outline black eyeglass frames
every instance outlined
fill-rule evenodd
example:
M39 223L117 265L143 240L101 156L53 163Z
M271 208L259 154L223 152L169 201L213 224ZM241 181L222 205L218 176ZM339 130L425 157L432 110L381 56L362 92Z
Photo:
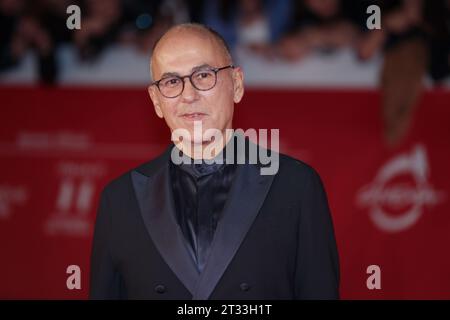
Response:
M196 89L202 91L207 91L212 89L216 85L217 81L217 73L222 70L229 68L235 68L235 65L227 65L227 66L216 68L208 68L200 69L195 71L189 75L183 76L178 76L176 75L164 77L161 79L152 83L151 85L156 85L163 96L169 98L174 98L182 94L184 90L185 83L184 79L188 77L192 85Z

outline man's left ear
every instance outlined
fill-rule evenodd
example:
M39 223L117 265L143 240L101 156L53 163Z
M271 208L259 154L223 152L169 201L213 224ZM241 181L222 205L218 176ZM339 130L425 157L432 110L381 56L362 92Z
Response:
M234 99L234 103L239 103L241 100L244 94L244 77L242 69L239 67L235 67L233 70L233 79Z

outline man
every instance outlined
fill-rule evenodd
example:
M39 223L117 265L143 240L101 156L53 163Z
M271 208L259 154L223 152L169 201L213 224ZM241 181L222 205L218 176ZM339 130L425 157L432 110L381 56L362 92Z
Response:
M152 77L156 80L148 89L157 115L165 120L172 133L173 143L162 155L114 180L103 191L96 222L91 262L91 280L90 297L95 299L116 298L145 299L338 299L339 273L338 258L332 223L326 197L320 178L312 168L301 162L280 154L277 174L262 175L260 170L263 164L247 162L240 164L238 159L248 160L250 142L246 141L246 150L231 157L236 148L228 148L237 136L229 133L232 126L234 104L240 101L244 92L242 70L233 66L231 57L221 37L212 30L198 24L183 24L172 28L156 43L151 62ZM223 138L211 139L206 132L210 129L221 132ZM201 152L211 145L216 147L210 155ZM182 159L195 159L178 163L173 160L180 154ZM174 139L180 131L186 133L181 139ZM200 134L195 127L199 122L202 127Z

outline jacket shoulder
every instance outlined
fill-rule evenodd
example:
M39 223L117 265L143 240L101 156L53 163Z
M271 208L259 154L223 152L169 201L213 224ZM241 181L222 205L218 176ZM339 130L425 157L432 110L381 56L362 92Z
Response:
M130 188L132 184L131 177L133 172L137 172L147 177L151 176L161 168L168 160L166 156L168 152L164 152L164 153L160 155L153 159L143 163L123 173L117 177L112 179L105 185L103 189L103 193L116 193Z
M280 174L294 175L296 177L300 177L298 176L305 177L318 176L317 171L310 165L298 159L292 157L288 155L280 153L279 155L280 167Z

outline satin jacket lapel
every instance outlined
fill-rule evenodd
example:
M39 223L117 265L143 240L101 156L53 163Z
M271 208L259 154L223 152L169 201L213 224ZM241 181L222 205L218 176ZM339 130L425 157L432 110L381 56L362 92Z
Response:
M223 218L218 224L211 247L210 255L201 276L194 293L193 299L198 300L208 299L240 246L246 234L250 228L260 209L270 188L274 175L260 175L260 166L252 164L239 164L237 170L235 180L231 189L229 199L224 209Z
M189 291L193 294L199 278L199 274L189 253L181 230L176 221L174 203L170 183L168 158L166 155L167 161L161 161L161 165L149 175L136 171L132 171L132 179L137 198L144 223L151 238L165 261L176 275Z

